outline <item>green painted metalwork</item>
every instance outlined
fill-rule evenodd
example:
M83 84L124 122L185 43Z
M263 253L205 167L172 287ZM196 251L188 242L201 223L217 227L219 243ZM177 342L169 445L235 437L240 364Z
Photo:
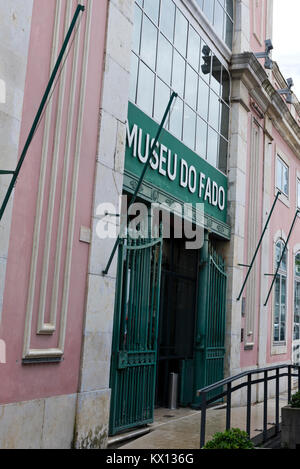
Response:
M159 309L162 248L162 238L154 240L133 240L128 237L127 241L120 240L119 249L117 284L113 338L111 370L111 387L112 391L110 419L110 434L113 435L123 430L153 422L153 416L155 393L155 383L157 356L157 344Z
M223 259L215 252L209 243L208 233L206 231L200 261L199 285L198 294L198 315L196 327L195 358L194 397L193 406L199 406L200 402L197 396L197 389L210 385L223 379L224 373L225 341L226 309L226 296L227 276L225 272L225 265ZM220 390L213 390L214 395L220 394ZM211 394L209 398L214 397Z
M15 171L0 170L0 174L12 174L13 176L10 183L2 204L0 210L0 220L1 220L14 188L21 169L29 148L39 124L45 108L55 80L64 57L67 47L69 43L80 13L86 9L83 5L79 4L77 7L60 52L43 96L32 126L20 157Z

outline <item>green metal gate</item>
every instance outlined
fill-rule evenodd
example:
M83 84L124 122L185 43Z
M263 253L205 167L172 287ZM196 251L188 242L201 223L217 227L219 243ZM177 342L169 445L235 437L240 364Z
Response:
M194 403L197 407L200 403L199 399L196 395L196 391L204 387L222 380L224 376L225 340L226 314L226 298L227 276L225 270L225 263L221 256L217 254L209 243L207 233L201 255L199 279L197 332L196 336L195 359ZM220 393L220 388L208 395L208 399Z
M128 241L122 241L119 247L117 286L112 352L111 375L111 391L110 434L113 435L123 430L153 422L153 418L155 391L155 383L157 356L157 343L159 308L161 263L162 251L162 239L150 240L141 239L132 241L129 237Z
M211 250L209 257L209 265L208 269L209 281L209 286L207 308L206 346L206 369L205 386L215 383L223 379L224 375L225 342L226 306L226 291L227 277L225 271L225 267L223 259ZM213 393L216 395L221 391L216 389ZM214 397L210 394L209 398Z

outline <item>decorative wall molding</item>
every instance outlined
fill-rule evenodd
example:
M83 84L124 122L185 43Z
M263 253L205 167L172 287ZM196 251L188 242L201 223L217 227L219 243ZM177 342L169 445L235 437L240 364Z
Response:
M83 20L79 25L74 41L70 77L67 81L67 68L62 71L59 84L57 110L50 102L46 115L38 195L37 200L33 247L25 326L23 359L31 359L61 357L64 352L70 281L72 255L78 186L78 179L83 125L88 61L92 13L94 0L89 0L85 14L86 18L85 34ZM74 2L66 2L64 12L62 2L57 0L55 23L53 34L51 68L57 56L59 45L59 32L63 20L65 33L72 19ZM40 349L31 346L33 330L34 306L37 300L39 305L38 310L38 325L36 334L48 336L58 332L57 346ZM44 203L47 197L46 237L44 244L41 237L42 218L45 207ZM54 271L50 277L51 244L55 238ZM42 253L42 271L40 288L37 288L37 271L39 259ZM58 172L59 158L63 158L61 186L58 183ZM47 169L51 160L50 179L50 188L47 189L46 181ZM58 197L59 203L59 212L54 224L54 205ZM54 121L55 125L54 141L50 142L50 132ZM51 284L50 313L47 309L47 299L49 299L49 281ZM68 118L63 120L63 107L68 104ZM79 92L79 107L78 114L74 111ZM63 234L67 232L65 252ZM81 50L83 50L82 62L80 59ZM45 320L48 311L49 321ZM65 140L61 137L65 131ZM53 150L51 159L51 145ZM58 229L53 229L56 224Z

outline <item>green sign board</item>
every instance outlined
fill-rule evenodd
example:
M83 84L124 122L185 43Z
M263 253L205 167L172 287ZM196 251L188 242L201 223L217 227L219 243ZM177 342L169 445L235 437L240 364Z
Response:
M226 176L196 154L168 132L163 130L154 152L153 157L145 176L144 183L141 189L142 195L150 194L145 198L161 201L160 194L164 194L164 201L194 204L204 204L204 212L208 226L211 225L212 230L224 235L228 239L230 235L230 229L226 223L227 215L227 194L228 182ZM129 103L126 143L125 174L125 189L132 191L140 176L159 126L132 103ZM156 197L151 196L150 189Z

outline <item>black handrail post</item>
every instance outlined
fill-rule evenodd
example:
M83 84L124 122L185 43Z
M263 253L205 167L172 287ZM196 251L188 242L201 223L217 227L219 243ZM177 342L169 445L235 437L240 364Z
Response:
M275 430L276 436L279 432L279 395L280 389L279 385L280 371L279 369L276 369L276 399L275 403L276 409L276 419Z
M226 415L226 430L230 430L231 424L231 382L227 384L227 398Z
M204 392L200 394L201 400L201 420L200 439L200 449L205 445L205 441L206 421L206 409L207 405L206 400L206 393Z
M291 399L291 390L292 386L291 379L292 378L291 375L291 365L289 365L288 368L288 403L290 403Z
M252 391L251 387L252 381L252 377L251 372L248 376L247 389L247 418L246 429L247 433L249 436L250 438L251 432L251 391Z
M264 373L264 399L263 418L263 442L265 442L267 438L267 422L268 406L268 402L267 404L268 398L268 373L266 370Z

